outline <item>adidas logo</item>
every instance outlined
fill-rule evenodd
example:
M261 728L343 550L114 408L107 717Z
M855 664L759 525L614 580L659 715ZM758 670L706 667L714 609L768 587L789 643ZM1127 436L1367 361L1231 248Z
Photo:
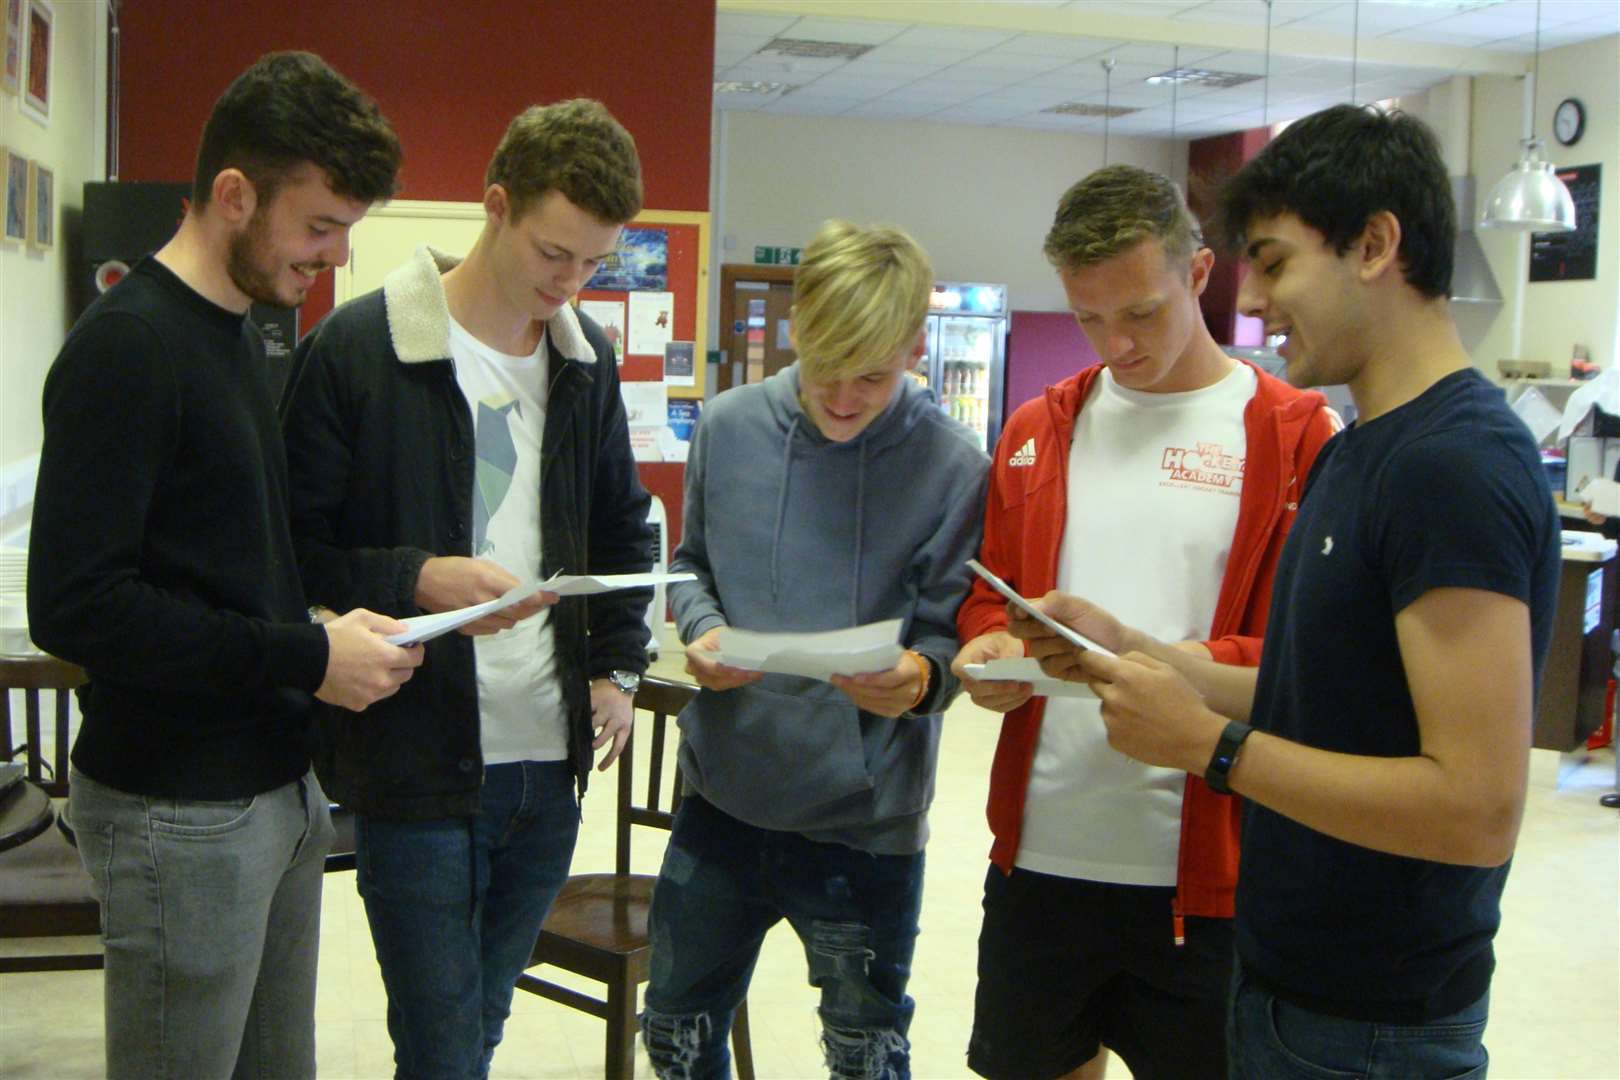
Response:
M1033 466L1036 462L1035 440L1031 438L1008 459L1008 467L1026 467Z

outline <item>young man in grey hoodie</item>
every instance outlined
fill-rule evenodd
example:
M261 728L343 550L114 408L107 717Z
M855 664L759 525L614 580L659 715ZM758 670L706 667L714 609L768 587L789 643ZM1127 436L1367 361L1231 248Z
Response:
M690 673L704 689L680 718L687 796L678 813L651 909L652 968L642 1025L649 1056L660 1077L728 1075L727 1036L766 932L785 916L806 947L810 983L820 989L825 1058L833 1077L908 1076L912 1000L906 993L921 897L927 809L933 797L942 710L958 690L949 666L956 647L954 615L970 584L965 562L978 549L988 461L966 428L943 414L927 391L906 375L923 353L932 270L919 245L898 229L827 222L807 249L794 288L793 331L799 362L763 381L723 395L711 405L694 437L686 475L685 531L671 568L698 575L670 591ZM822 631L899 618L906 652L892 670L822 681L741 671L709 659L722 626L758 631Z

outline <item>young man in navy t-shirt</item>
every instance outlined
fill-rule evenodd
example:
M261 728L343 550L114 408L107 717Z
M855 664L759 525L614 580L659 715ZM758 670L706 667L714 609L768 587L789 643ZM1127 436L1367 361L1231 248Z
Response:
M1101 697L1111 745L1145 762L1186 769L1248 800L1236 905L1237 969L1231 1015L1231 1076L1484 1077L1487 1058L1483 1043L1499 905L1524 806L1534 697L1550 639L1559 564L1560 527L1532 438L1463 351L1448 309L1455 211L1433 133L1409 116L1341 105L1295 123L1233 178L1221 194L1220 225L1251 262L1239 306L1287 341L1279 350L1295 385L1348 384L1360 418L1319 454L1274 581L1273 604L1259 670L1210 664L1153 640L1076 597L1049 593L1044 609L1125 656L1080 653L1029 618L1010 623L1052 672L1090 681Z

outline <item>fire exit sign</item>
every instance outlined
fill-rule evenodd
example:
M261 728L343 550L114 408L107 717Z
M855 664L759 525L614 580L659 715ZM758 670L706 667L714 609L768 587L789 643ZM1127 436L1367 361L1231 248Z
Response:
M799 265L802 255L802 248L796 247L770 246L754 246L754 263L768 265Z

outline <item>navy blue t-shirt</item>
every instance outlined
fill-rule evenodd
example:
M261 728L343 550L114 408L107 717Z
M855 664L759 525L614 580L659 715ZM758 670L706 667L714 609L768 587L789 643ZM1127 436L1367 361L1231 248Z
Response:
M1419 730L1395 631L1395 615L1432 588L1480 588L1528 603L1537 689L1552 631L1561 554L1558 516L1532 438L1496 388L1472 369L1448 375L1411 402L1333 438L1319 454L1277 571L1253 714L1255 727L1306 745L1357 755L1404 757L1420 752ZM1362 1019L1409 1023L1449 1015L1486 992L1494 965L1492 945L1507 868L1465 867L1382 853L1335 839L1250 802L1246 811L1236 908L1238 955L1259 984L1307 1008Z

